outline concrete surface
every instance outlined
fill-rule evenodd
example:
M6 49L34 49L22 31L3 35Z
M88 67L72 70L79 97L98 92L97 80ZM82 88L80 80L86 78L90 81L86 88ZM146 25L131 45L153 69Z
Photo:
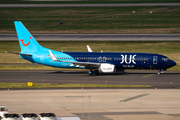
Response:
M86 120L90 119L93 120L133 120L165 120L180 120L180 90L178 89L118 89L96 89L92 90L84 89L80 89L78 90L12 90L0 91L1 98L0 101L0 105L7 106L10 113L16 113L20 114L25 113L34 113L51 112L55 113L58 117L69 116L79 116L81 119ZM119 102L122 100L133 97L139 95L143 94L148 94L148 95L133 99L126 102Z

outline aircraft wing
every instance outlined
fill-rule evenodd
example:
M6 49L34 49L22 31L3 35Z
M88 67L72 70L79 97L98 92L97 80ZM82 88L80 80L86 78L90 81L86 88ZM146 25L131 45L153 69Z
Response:
M77 65L87 67L99 67L100 65L100 63L86 62L74 62L68 61L74 65Z
M53 60L53 61L62 62L68 62L75 66L75 65L87 67L99 67L100 65L100 63L86 62L80 62L68 61L64 61L58 60L55 56L51 51L50 49L49 52Z

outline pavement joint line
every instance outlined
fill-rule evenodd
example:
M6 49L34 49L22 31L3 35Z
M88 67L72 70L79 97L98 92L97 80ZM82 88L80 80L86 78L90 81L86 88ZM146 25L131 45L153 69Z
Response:
M151 94L142 94L140 95L139 95L132 97L119 101L120 102L127 102L131 100L135 99L149 95Z
M82 97L87 98L92 96L65 96L68 97Z
M157 75L155 74L151 74L149 75L143 76L143 78L150 77L154 75Z

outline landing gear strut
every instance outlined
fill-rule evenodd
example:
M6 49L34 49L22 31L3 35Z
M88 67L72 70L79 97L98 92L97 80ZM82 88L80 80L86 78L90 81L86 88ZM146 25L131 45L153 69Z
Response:
M94 73L92 68L90 68L89 75L93 75L93 73Z
M162 69L158 70L158 75L162 74L164 70L165 71L167 70L165 69Z

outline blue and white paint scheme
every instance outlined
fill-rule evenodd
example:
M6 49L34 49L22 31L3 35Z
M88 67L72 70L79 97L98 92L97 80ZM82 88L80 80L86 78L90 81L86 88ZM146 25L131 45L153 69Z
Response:
M90 69L90 70L89 74L108 73L115 73L116 71L128 69L156 69L160 71L165 70L176 65L174 61L163 55L150 53L137 53L115 52L65 52L61 52L42 47L35 39L20 21L15 21L14 23L19 41L21 52L18 53L22 59L25 59L33 63L36 63L54 67L65 68L77 68Z

